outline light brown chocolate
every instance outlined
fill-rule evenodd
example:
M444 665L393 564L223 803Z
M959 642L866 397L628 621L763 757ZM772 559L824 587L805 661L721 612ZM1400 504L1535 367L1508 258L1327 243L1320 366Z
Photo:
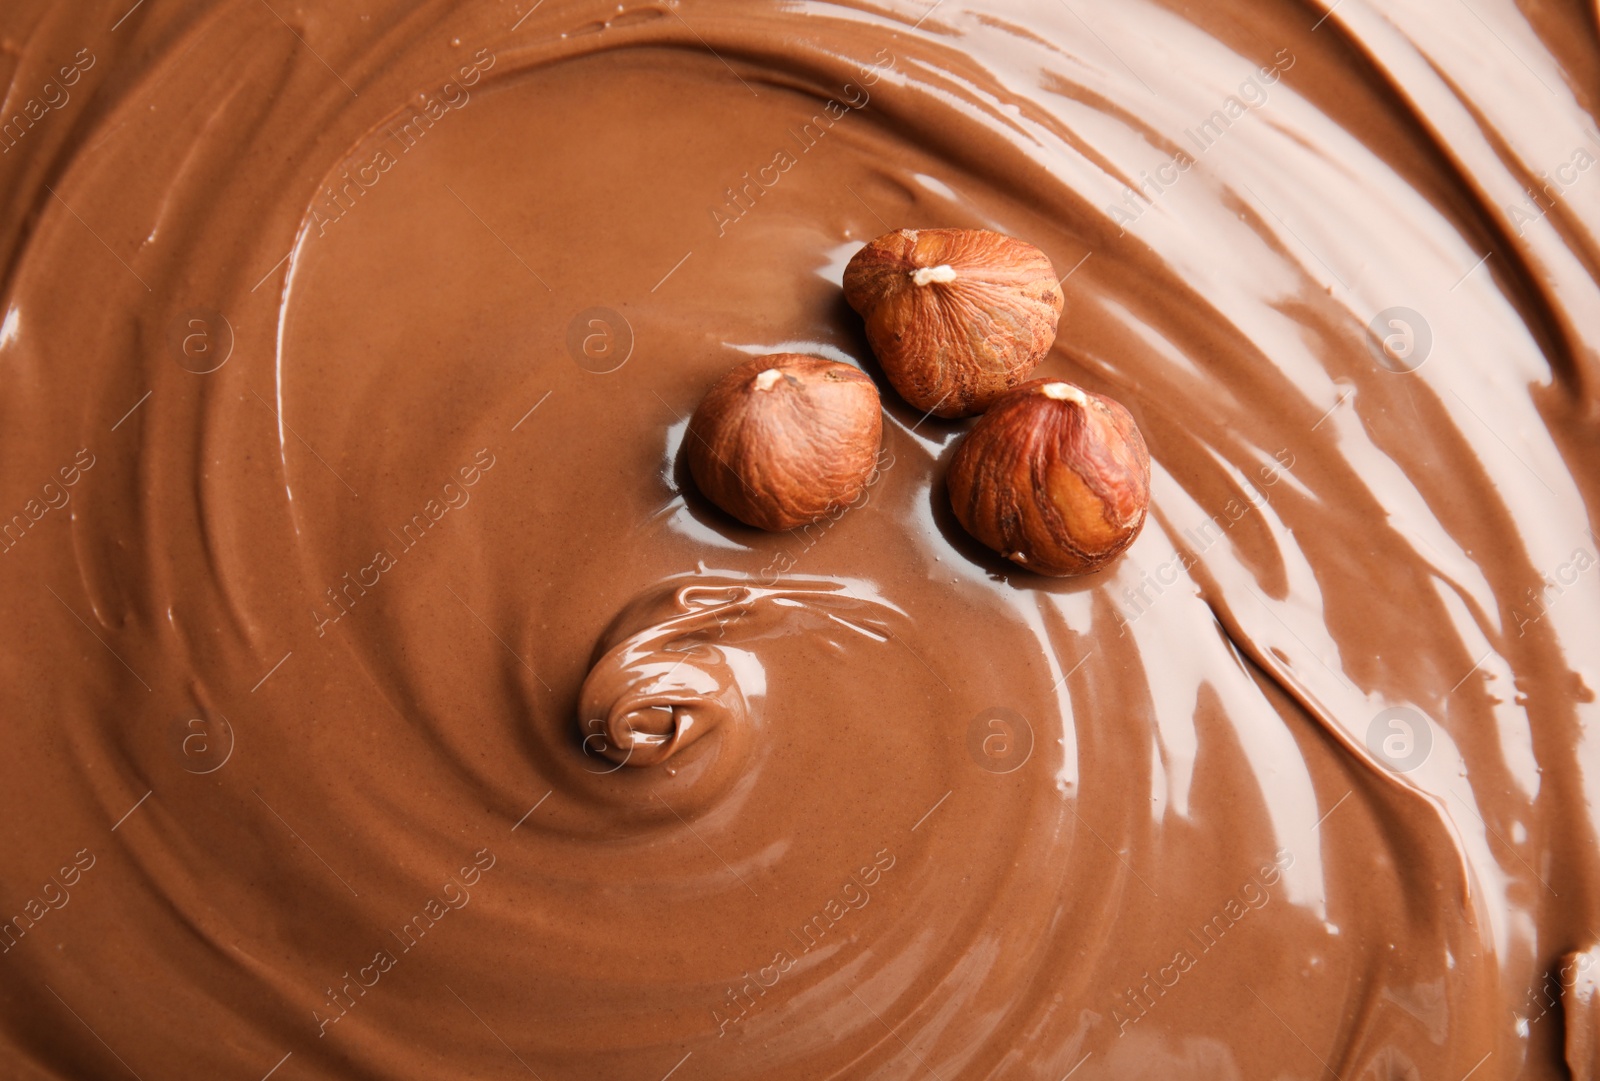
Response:
M1597 943L1597 720L1600 254L1593 13L1576 4L1035 3L487 2L14 3L0 13L7 92L0 131L0 668L6 753L0 760L0 1075L18 1078L772 1078L1563 1078L1562 960ZM1098 576L1047 581L988 553L954 522L942 478L964 424L923 417L887 390L839 282L864 241L898 228L991 228L1039 245L1065 280L1059 340L1038 371L1124 402L1150 445L1154 499L1139 540ZM884 455L857 505L792 534L740 527L693 491L678 452L703 390L742 357L794 351L860 363L884 391ZM585 725L636 685L607 649L640 634L654 660L688 645L738 708L644 769L585 745ZM689 610L699 638L678 642L667 623Z

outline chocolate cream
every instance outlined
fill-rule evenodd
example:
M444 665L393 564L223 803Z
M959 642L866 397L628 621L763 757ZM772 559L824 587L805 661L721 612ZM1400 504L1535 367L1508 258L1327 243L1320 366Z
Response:
M1006 1078L1555 1078L1596 1076L1600 575L1593 503L1600 490L1600 138L1594 122L1600 55L1593 7L1493 0L1125 2L383 2L11 2L0 17L7 90L0 119L0 624L7 749L0 766L0 1074L10 1078ZM877 367L839 290L843 264L870 237L912 226L992 227L1041 245L1062 275L1067 307L1045 374L1115 397L1135 414L1155 461L1151 521L1124 558L1092 578L1042 579L985 552L954 523L941 478L964 424L919 416L888 390L880 469L856 507L789 535L742 528L692 491L678 450L704 389L743 356L791 350Z

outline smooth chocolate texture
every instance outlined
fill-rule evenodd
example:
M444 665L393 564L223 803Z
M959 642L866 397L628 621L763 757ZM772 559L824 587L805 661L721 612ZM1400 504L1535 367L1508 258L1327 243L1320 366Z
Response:
M588 3L14 3L0 14L9 95L1 144L0 671L7 752L0 760L0 1073L17 1078L665 1078L1321 1078L1560 1078L1592 1030L1592 986L1561 971L1596 944L1597 418L1597 45L1583 5L1208 3ZM1127 404L1151 448L1154 500L1139 540L1101 575L1050 581L1010 565L964 535L939 485L962 424L924 418L886 390L839 283L866 239L916 225L993 229L1037 243L1065 279L1063 333L1039 370ZM743 356L796 351L859 363L885 391L884 458L862 504L803 531L769 535L734 524L695 493L678 466L685 423L704 389ZM720 659L748 709L646 769L585 752L579 694L615 632L650 634L698 577L731 610Z

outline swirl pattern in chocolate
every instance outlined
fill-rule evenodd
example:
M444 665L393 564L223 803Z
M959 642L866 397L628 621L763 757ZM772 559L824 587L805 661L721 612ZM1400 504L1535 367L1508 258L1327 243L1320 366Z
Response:
M0 115L0 685L5 688L0 1073L14 1078L851 1078L1548 1078L1593 1076L1600 856L1596 849L1600 270L1594 5L1278 0L1091 4L1083 0L638 0L91 2L15 1L0 16L8 89ZM884 459L860 506L788 535L744 529L695 494L677 452L702 391L741 357L799 351L876 368L839 281L861 243L895 227L989 227L1039 244L1063 278L1061 337L1040 370L1127 404L1153 456L1151 518L1124 558L1096 577L1047 581L989 554L953 521L942 478L964 423L921 416L885 390ZM615 714L686 611L725 598L736 618L651 709L689 692L686 714ZM643 732L652 766L629 769L585 738L603 715L611 749Z

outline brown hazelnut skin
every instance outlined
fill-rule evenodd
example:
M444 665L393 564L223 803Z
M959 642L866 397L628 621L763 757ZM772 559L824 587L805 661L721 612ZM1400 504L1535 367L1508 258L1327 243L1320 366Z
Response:
M777 354L744 360L724 375L707 393L690 420L684 444L692 477L707 498L742 522L768 531L783 531L805 525L860 497L877 466L882 430L881 401L876 387L868 375L850 365L801 354Z
M963 229L900 230L877 237L852 258L843 275L846 301L864 318L867 339L895 390L915 408L948 418L981 413L996 397L1025 380L1051 349L1065 301L1049 257L1033 245L993 231Z
M1120 403L1061 380L1034 379L999 398L958 445L946 479L953 510L964 528L982 543L1030 570L1053 576L1085 574L1105 566L1131 544L1144 524L1149 501L1151 467L1147 446L1131 415Z

